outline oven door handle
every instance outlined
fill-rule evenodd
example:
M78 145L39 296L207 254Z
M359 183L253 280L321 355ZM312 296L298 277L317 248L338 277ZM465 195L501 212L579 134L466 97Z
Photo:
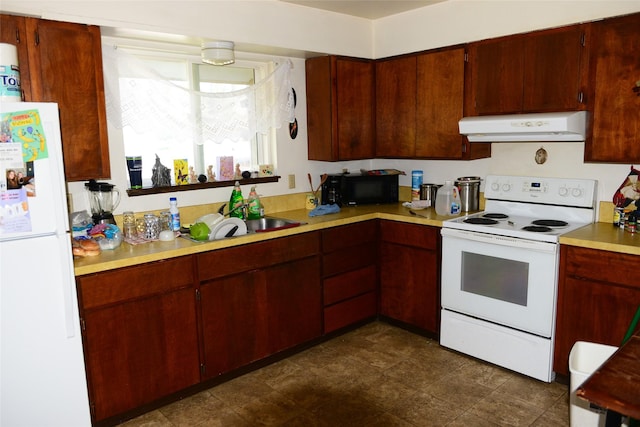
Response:
M442 238L455 238L463 240L474 241L489 244L502 245L502 246L522 248L539 251L539 252L556 253L558 249L558 244L554 243L537 241L484 233L480 232L474 232L463 230L452 229L446 228L442 228L441 231Z

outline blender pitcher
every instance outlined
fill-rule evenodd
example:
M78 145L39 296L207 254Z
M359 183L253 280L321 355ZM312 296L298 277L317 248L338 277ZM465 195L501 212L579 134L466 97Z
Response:
M115 185L104 182L98 182L92 179L87 183L84 184L88 194L90 207L94 224L116 224L113 216L113 212L120 202L120 192L115 186Z

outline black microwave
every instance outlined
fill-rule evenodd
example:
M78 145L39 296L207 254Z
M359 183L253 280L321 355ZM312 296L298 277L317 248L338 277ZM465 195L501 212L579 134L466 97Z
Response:
M369 204L398 203L399 182L397 174L378 175L358 174L330 174L322 186L321 201L322 204L337 204L340 206L351 206Z

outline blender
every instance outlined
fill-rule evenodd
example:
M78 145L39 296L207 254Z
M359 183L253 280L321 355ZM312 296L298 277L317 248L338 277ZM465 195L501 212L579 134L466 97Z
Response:
M92 179L87 183L85 183L85 187L88 193L89 202L93 221L94 224L116 224L113 216L113 212L120 202L120 192L114 185L104 182L98 182Z

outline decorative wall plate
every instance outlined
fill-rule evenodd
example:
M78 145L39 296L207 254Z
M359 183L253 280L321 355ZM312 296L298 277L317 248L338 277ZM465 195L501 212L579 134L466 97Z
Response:
M548 155L547 151L542 147L536 151L535 156L535 162L538 164L542 164L546 162Z

